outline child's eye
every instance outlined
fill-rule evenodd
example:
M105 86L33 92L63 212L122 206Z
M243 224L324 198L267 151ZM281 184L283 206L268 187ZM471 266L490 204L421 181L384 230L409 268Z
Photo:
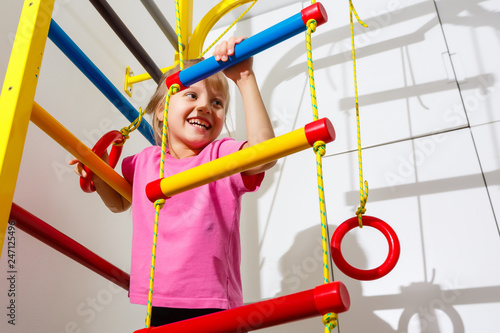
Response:
M218 107L223 107L223 104L221 100L217 99L215 99L212 103Z
M191 92L188 92L184 95L190 98L195 99L197 98L196 94Z

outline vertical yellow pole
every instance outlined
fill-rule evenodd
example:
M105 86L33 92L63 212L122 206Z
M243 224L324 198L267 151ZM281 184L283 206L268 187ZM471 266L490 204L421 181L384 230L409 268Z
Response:
M2 249L6 231L16 183L24 145L34 99L42 59L51 19L54 0L26 0L23 7L0 98L0 250Z
M189 46L192 33L193 6L193 0L180 0L179 4L180 6L180 18L181 26L182 40L184 47L183 53L184 53L185 60L191 59L187 57L189 50ZM178 60L177 57L177 52L176 55L176 60Z

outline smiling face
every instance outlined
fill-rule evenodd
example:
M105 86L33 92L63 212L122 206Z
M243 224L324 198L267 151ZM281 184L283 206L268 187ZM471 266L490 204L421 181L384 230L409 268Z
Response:
M227 98L226 93L222 90L209 84L204 80L196 83L172 96L171 95L168 113L168 143L171 154L178 158L188 157L196 155L204 148L218 137L222 131L225 119ZM163 110L158 110L156 117L161 121L163 120Z

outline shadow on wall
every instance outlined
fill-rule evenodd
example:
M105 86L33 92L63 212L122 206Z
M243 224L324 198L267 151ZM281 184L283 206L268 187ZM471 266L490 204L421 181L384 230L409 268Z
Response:
M283 279L281 285L281 291L277 296L281 296L313 288L323 283L323 266L321 236L321 230L319 225L316 227L306 229L296 235L293 245L283 256L280 261L280 269ZM374 314L375 308L369 308L365 306L363 302L362 289L360 282L349 278L344 278L342 281L348 288L351 299L351 309L347 312L339 315L339 329L341 332L344 321L350 332L362 332L368 328L373 332L390 332L394 331L387 323ZM363 255L361 250L355 237L347 233L342 243L342 247L343 251L355 253ZM293 332L303 332L307 329L310 329L310 323L296 323L293 327ZM366 262L366 258L359 258L358 263ZM334 230L336 226L330 225L330 231ZM321 320L318 316L317 320L321 325ZM303 325L302 330L297 330L301 325ZM332 264L330 261L329 265L331 269ZM361 315L363 320L358 320ZM291 332L288 328L286 332ZM336 280L334 275L333 280Z
M272 187L277 180L279 175L279 166L277 165L267 171L260 188L257 192L245 195L242 201L242 208L240 222L241 243L242 259L243 263L241 266L241 275L243 279L244 286L243 286L245 298L252 302L258 300L261 294L261 287L260 272L261 268L260 257L259 225L258 202Z
M478 187L478 174L428 181L421 181L417 183L396 185L384 188L381 188L370 190L371 202L375 201L392 200L396 198L422 196L432 194L458 191L476 188ZM500 169L488 172L483 172L484 177L491 180L489 183L490 186L496 186L500 185ZM359 195L359 191L350 191L345 193L345 202L355 202Z
M496 303L500 301L500 287L495 286L491 287L460 289L445 289L441 286L433 283L434 278L429 282L414 282L407 286L402 286L399 294L390 295L364 296L361 282L342 275L342 280L346 285L349 291L351 299L351 306L350 310L339 315L339 333L343 328L351 332L363 332L367 330L374 332L414 332L437 333L449 332L458 333L465 333L464 322L457 309L457 305ZM284 254L280 261L280 271L282 276L281 291L275 296L277 297L313 288L323 283L322 256L322 250L319 226L307 229L297 234L292 247ZM366 259L356 237L348 233L342 241L342 250L346 253L351 253L360 256L355 260L360 266L366 263ZM311 321L302 321L272 329L273 333L288 332L303 332L311 329ZM396 325L394 321L392 326L375 313L383 310L402 310ZM330 231L333 231L335 226L330 225Z
M351 296L352 306L349 312L340 315L340 331L359 332L369 331L376 332L454 332L461 333L465 332L464 320L460 315L457 306L463 305L496 303L500 302L500 287L494 286L481 288L449 289L432 281L415 281L405 286L401 282L400 294L364 296L361 282L348 278L341 279L347 286ZM323 283L320 231L319 226L298 232L291 248L280 260L281 290L276 296L281 296L312 288ZM297 64L296 60L303 56L303 45L298 45L282 56L277 66L273 67L261 89L266 105L270 102L276 86L283 81L304 74L305 60ZM447 89L456 89L444 81L437 81L381 92L361 97L363 105L379 103L386 101L412 97ZM483 26L491 26L498 30L500 21L492 19L493 12L486 12L477 4L461 1L456 10L444 23L474 27ZM427 33L440 22L434 17L411 34L359 48L359 58L382 53L390 49L407 47L424 40ZM387 17L371 17L372 22L385 22L384 26L392 25L418 17L432 14L435 10L434 6L424 2L404 8L398 15L393 15L387 22ZM424 193L443 192L443 186L450 188L467 188L471 177L462 177L465 182L453 183L446 180L418 185L401 185L410 188L396 193L413 193L418 196ZM314 37L314 47L325 46L348 38L349 30L346 26L342 28L320 33ZM323 69L351 61L350 49L343 49L341 44L335 54L315 61L315 69ZM468 79L469 85L476 88L489 89L493 86L494 74L485 73ZM311 329L309 320L269 329L273 332L303 332ZM363 256L356 237L348 234L344 239L343 250ZM259 285L258 262L258 253L247 251L254 259L251 272L253 283ZM338 107L345 112L351 108L353 97L345 97L339 101ZM378 197L390 198L394 196L394 189L380 189L372 195ZM379 311L392 311L390 323L379 317ZM247 209L251 215L251 224L258 217L254 209ZM253 230L252 239L258 244L258 230ZM472 16L460 16L459 8L463 11L468 11ZM346 198L350 198L359 193L347 192ZM365 258L359 258L358 263L366 262Z
M383 14L364 19L369 28L356 32L360 44L356 48L357 59L371 56L383 53L389 50L405 48L423 41L429 31L439 25L439 20L433 16L424 24L412 33L374 44L369 43L376 31L381 29L435 13L437 8L427 2L422 2L407 7L399 8L396 12ZM317 70L329 68L344 63L352 62L351 44L339 42L348 40L350 31L348 25L343 27L327 31L319 30L313 37L313 49L331 45L331 53L326 57L314 59L314 68ZM262 87L263 97L266 102L270 100L274 89L279 83L302 74L307 70L306 60L304 54L304 45L300 44L290 49L277 63L268 76L269 78ZM423 95L456 88L456 86L450 85L448 79L421 84L415 84L386 91L382 91L372 94L364 94L358 98L361 105L367 105L413 97L418 97ZM478 4L462 0L460 4L447 5L447 9L456 8L456 13L445 13L446 19L445 24L458 25L469 27L477 27L490 26L498 30L500 25L498 20L494 19L495 13L487 11ZM491 89L494 81L494 74L488 73L467 78L468 88ZM344 97L339 100L338 108L343 111L350 111L354 103L354 96ZM336 87L342 78L332 78L331 86ZM469 11L473 16L461 17L459 13ZM297 59L304 59L303 61L297 64ZM459 85L466 83L461 81ZM443 4L436 3L441 7Z

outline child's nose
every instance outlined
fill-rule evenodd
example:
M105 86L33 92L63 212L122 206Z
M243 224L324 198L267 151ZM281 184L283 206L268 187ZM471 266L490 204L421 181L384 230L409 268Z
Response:
M210 103L208 100L200 98L198 101L199 102L197 108L198 111L207 113L211 112Z

